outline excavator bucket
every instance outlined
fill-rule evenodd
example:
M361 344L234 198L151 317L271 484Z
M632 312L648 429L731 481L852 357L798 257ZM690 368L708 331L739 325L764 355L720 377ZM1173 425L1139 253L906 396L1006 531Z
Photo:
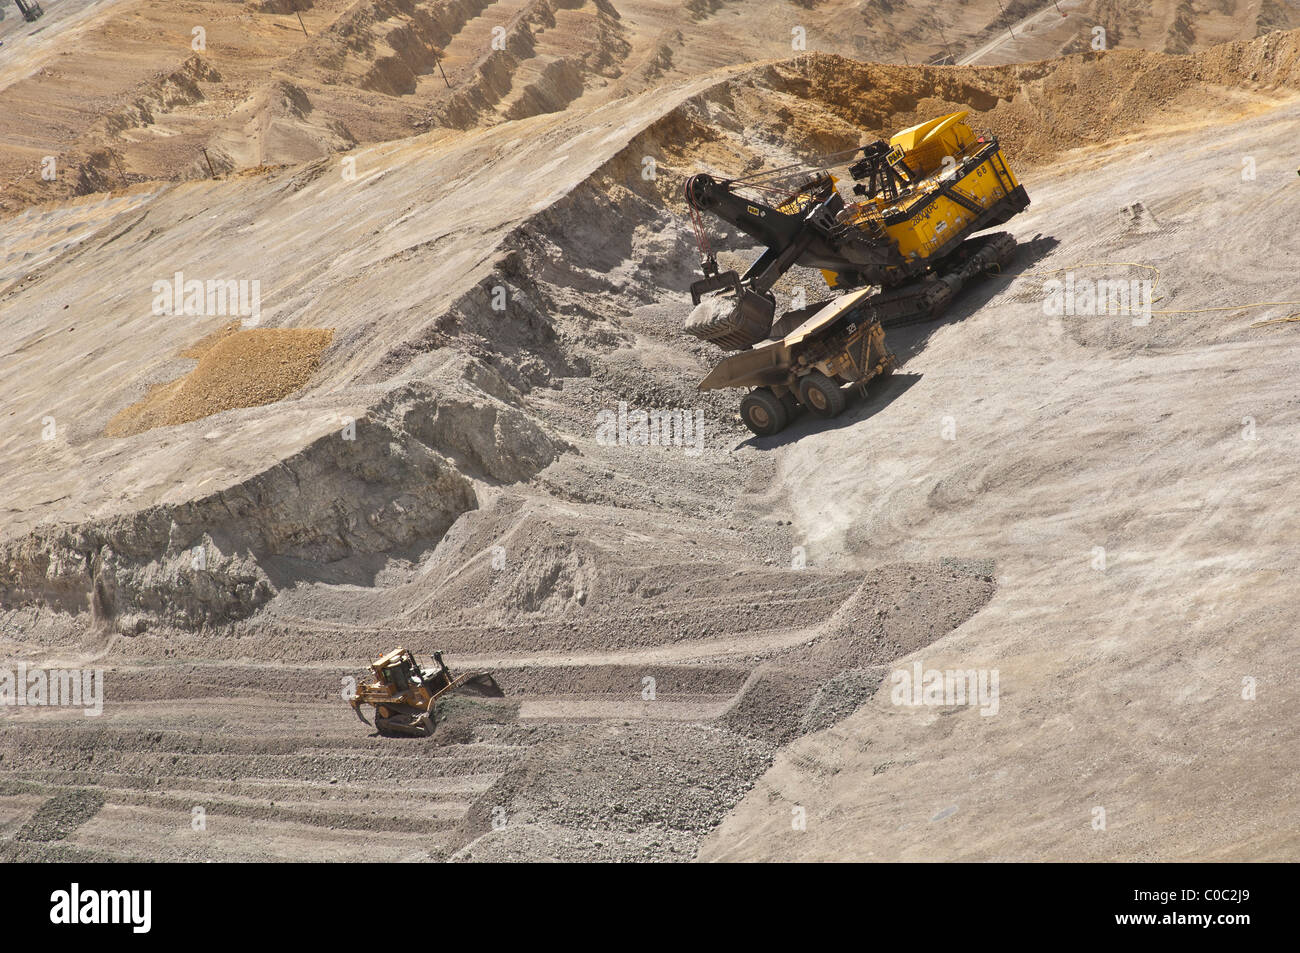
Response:
M773 299L745 289L738 292L712 294L701 299L692 312L685 325L686 332L726 349L741 350L763 341L769 334L775 315L775 304Z

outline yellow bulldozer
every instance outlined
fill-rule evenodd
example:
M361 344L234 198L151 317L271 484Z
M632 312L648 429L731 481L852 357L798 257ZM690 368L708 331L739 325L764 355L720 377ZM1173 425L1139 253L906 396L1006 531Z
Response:
M434 667L425 668L420 666L411 652L400 646L370 664L372 678L359 685L348 700L360 720L369 725L361 711L362 703L375 706L374 726L383 737L433 735L436 719L435 703L455 691L482 697L501 697L503 693L491 673L481 671L453 674L444 661L440 651L433 651Z
M757 436L775 435L803 408L823 417L835 417L846 406L845 384L864 388L871 379L889 374L897 362L885 343L884 329L938 318L964 285L1008 265L1016 250L1015 238L1004 232L975 234L1004 223L1030 205L1028 195L1009 166L995 137L977 135L966 121L967 111L939 117L851 151L857 158L848 167L854 198L846 201L830 171L803 172L793 186L776 184L769 178L784 169L721 180L700 172L686 180L685 194L700 245L704 277L690 286L694 307L683 330L734 354L720 361L699 385L702 390L732 387L751 388L740 404L741 419ZM745 273L720 271L702 226L705 211L731 224L767 248ZM834 297L778 315L773 285L794 265L819 269Z

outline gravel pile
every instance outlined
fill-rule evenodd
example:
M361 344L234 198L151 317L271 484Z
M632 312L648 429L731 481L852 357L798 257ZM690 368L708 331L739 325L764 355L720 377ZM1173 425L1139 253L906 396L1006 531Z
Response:
M72 832L95 816L105 803L104 795L98 791L79 789L56 795L42 804L15 836L19 840L43 842L63 840Z
M156 427L187 423L227 410L259 406L277 401L304 387L319 364L320 355L330 344L334 333L331 329L263 328L236 330L237 325L230 325L179 355L198 358L198 365L185 377L153 387L144 399L117 414L106 427L106 436L119 437L140 433Z

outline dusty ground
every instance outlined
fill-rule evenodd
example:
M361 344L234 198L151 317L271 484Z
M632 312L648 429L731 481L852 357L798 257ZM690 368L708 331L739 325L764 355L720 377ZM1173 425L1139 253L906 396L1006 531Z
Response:
M1284 753L1295 744L1286 607L1294 531L1281 505L1289 462L1294 323L1254 325L1299 311L1283 205L1294 186L1300 35L1279 34L1186 57L1123 51L991 69L865 66L827 55L635 84L518 119L500 115L311 161L211 180L155 182L26 210L3 221L0 469L6 474L0 549L0 656L34 665L106 668L105 713L0 707L0 852L8 859L602 859L1295 858L1296 804ZM1003 140L1035 203L1009 226L1024 245L1014 272L971 291L941 323L890 334L904 366L830 426L803 420L777 439L752 441L735 416L736 395L694 390L714 352L679 333L696 254L678 195L683 174L803 160L959 106ZM158 386L186 378L232 314L155 314L153 286L174 276L261 282L261 328L334 331L317 369L284 399L112 438L109 422ZM379 739L341 701L342 681L395 642L496 671L505 700L454 702L432 741ZM1094 277L1149 277L1161 275L1153 319L1044 315L1042 282L1067 270ZM965 706L912 709L890 704L890 673L913 664L1000 671L1001 705L993 718ZM683 446L610 445L597 437L620 407L680 410L702 425ZM725 257L752 254L715 226ZM623 28L653 5L627 5Z
M0 119L0 212L155 180L182 180L310 160L434 129L447 133L570 108L579 109L726 66L814 50L898 64L1023 62L1091 49L1098 26L1106 30L1106 48L1182 52L1300 26L1300 9L1285 0L1059 0L818 0L298 0L51 0L41 21L27 25L13 9L0 25L0 88L6 105Z
M1283 146L1300 129L1300 105L1294 103L1216 127L1211 145L1203 130L1084 153L1034 177L1034 206L1011 226L1022 237L1039 234L1060 242L1034 271L1105 262L1088 273L1124 275L1131 260L1160 268L1160 310L1145 328L1117 318L1045 320L1035 278L1013 278L975 314L959 312L932 333L905 369L920 380L859 427L808 433L778 466L799 526L818 526L810 542L818 552L865 567L953 551L996 559L999 591L954 638L921 653L928 667L1000 669L1003 707L995 719L971 710L899 709L884 691L841 725L792 745L702 851L706 859L883 859L1294 860L1300 852L1294 775L1281 752L1295 742L1296 649L1287 618L1296 526L1280 498L1293 457L1295 324L1254 325L1300 312L1300 283L1276 263L1296 253L1296 243L1273 211L1295 187L1295 156ZM1232 247L1215 237L1214 220L1253 240ZM790 831L791 804L807 807L808 831ZM1160 172L1161 155L1181 155L1176 177ZM1255 157L1259 178L1242 181L1242 158ZM956 440L939 439L943 416L955 419ZM1109 815L1106 831L1092 829L1096 806ZM1244 701L1247 678L1269 687ZM1139 226L1129 211L1136 201L1146 210Z

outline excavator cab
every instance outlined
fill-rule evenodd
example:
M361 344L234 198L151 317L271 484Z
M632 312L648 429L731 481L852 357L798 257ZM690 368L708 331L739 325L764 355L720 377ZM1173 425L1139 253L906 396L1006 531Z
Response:
M852 190L854 194L871 199L881 199L892 203L904 191L910 187L915 178L915 174L905 161L905 151L899 146L891 146L882 139L861 148L861 158L849 167L849 173L856 183Z

